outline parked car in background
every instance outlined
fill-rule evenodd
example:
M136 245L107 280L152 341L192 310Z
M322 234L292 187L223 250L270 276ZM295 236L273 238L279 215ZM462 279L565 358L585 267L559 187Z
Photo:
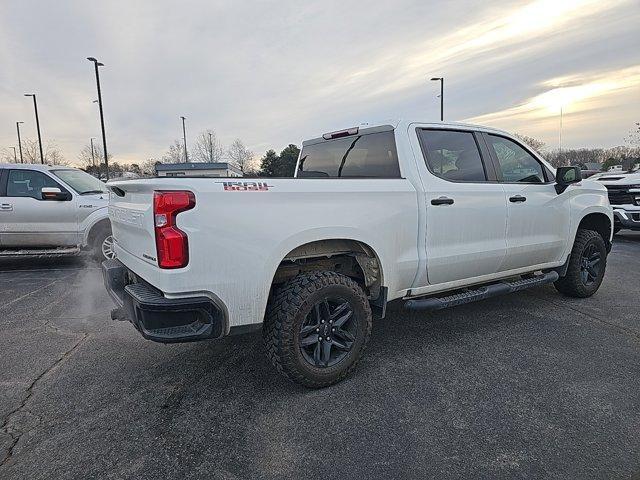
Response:
M636 165L633 170L621 170L611 171L592 177L595 180L605 185L608 192L609 201L613 208L614 218L614 234L624 229L640 231L640 171Z
M104 183L83 171L72 167L29 164L0 164L0 256L19 256L76 254L86 249L97 259L107 259L115 257L111 232L111 225L108 215L108 191Z
M582 178L589 178L592 176L602 172L602 164L597 162L578 162L573 165L580 167Z

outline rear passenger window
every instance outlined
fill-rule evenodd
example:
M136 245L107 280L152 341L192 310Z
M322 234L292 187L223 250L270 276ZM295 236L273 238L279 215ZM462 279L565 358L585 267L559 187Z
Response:
M542 164L521 146L507 138L494 135L486 135L489 141L489 145L493 150L498 161L499 172L502 182L515 183L545 183L545 177Z
M53 187L62 188L59 184L50 177L40 172L31 170L10 170L8 176L6 196L11 197L31 197L42 201L42 187Z
M434 174L444 179L453 181L484 182L487 178L484 167L474 135L470 132L443 130L421 130L420 134L428 168Z
M321 178L400 178L400 173L394 135L392 131L388 131L355 136L351 136L304 146L300 155L297 177L310 177Z

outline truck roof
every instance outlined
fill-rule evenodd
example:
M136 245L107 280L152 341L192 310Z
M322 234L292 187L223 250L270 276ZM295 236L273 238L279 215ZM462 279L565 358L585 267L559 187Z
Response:
M446 128L472 129L489 133L495 133L511 135L509 132L491 127L468 123L460 122L441 122L425 121L417 119L399 119L395 120L390 120L371 122L364 122L359 125L346 128L325 133L318 137L306 140L302 142L302 146L313 144L332 139L331 135L337 133L346 132L357 128L360 134L372 133L399 128L406 127L413 124L418 124L425 127Z
M59 165L35 164L30 164L26 163L22 164L18 163L0 163L0 169L24 169L42 171L47 171L55 169L77 169L76 167L70 166Z

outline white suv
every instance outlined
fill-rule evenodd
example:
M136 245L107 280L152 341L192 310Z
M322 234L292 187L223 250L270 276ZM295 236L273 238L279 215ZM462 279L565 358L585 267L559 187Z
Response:
M107 207L109 195L105 184L87 173L71 167L25 164L0 164L0 257L52 254L70 254L79 253L81 249L89 249L96 259L115 258Z

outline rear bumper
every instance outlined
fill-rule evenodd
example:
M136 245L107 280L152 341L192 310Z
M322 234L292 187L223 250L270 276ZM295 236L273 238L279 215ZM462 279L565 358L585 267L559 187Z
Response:
M203 296L173 299L165 298L161 291L142 281L133 281L137 277L117 260L108 260L102 263L103 279L107 290L118 307L112 311L112 318L131 322L144 338L161 343L171 343L195 341L223 337L226 331L225 317L222 311L210 298Z
M616 207L614 207L614 225L622 228L623 229L640 230L640 207L638 207L631 209Z

